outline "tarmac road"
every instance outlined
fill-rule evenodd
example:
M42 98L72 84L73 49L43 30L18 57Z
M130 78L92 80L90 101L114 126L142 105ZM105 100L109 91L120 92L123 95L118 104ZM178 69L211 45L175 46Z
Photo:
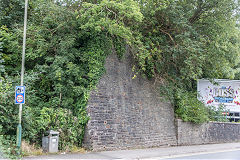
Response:
M105 159L147 159L155 160L165 159L163 160L172 159L176 159L174 160L183 159L206 159L205 155L206 156L210 156L210 158L208 157L207 159L213 158L218 159L224 158L227 159L233 158L240 160L240 143L225 143L221 144L212 144L204 145L184 146L166 147L141 149L121 150L113 151L93 152L83 153L65 154L61 153L48 155L31 157L28 157L22 158L26 160L33 159L58 159L56 160L67 159L69 160L74 159L94 159L98 160ZM200 158L195 156L200 155ZM228 157L228 155L230 156L231 155L233 157Z
M230 160L240 160L240 150L236 150L234 151L225 151L214 153L201 154L189 156L184 156L173 158L169 158L164 160L219 160L223 159Z

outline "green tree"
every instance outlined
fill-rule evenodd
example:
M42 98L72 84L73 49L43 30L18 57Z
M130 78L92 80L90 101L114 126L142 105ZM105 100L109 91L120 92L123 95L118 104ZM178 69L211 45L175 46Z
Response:
M125 47L124 44L134 42L133 29L131 24L141 22L142 16L138 4L132 0L114 1L106 1L106 0L94 2L60 1L59 2L38 0L30 4L29 12L27 38L25 70L25 83L28 96L23 111L23 137L31 142L40 143L42 135L47 129L54 129L60 131L60 135L63 143L60 144L61 149L66 149L70 146L76 145L81 146L84 131L84 127L88 119L85 107L87 104L90 92L94 88L105 71L104 67L105 59L112 51L114 45L119 52ZM0 37L3 44L2 50L5 69L13 87L19 83L19 79L15 78L19 76L21 63L21 48L23 27L20 22L18 25L12 26L8 29L5 27L2 28ZM14 130L4 129L5 134L15 135L15 124L17 113L12 113L10 110L17 111L14 102L11 98L7 98L5 103L1 105L9 112L13 114L13 120L7 125ZM2 123L6 123L9 121L4 118ZM14 93L13 89L9 91ZM7 95L11 97L12 93Z
M143 23L138 27L142 35L141 41L144 43L145 52L136 53L136 57L140 63L138 63L143 72L150 78L153 78L157 81L163 82L167 85L169 85L168 92L174 94L171 95L174 105L178 108L180 99L175 99L177 92L179 89L192 92L192 91L196 90L196 79L206 78L210 79L219 78L230 78L228 79L238 78L239 66L239 34L238 21L239 3L233 0L225 0L221 1L213 0L187 0L181 1L171 0L159 0L145 1L139 1L144 18Z
M14 27L12 26L20 23L23 23L23 18L22 18L24 14L24 9L23 11L24 5L24 0L1 0L0 3L0 26L3 25L5 25L9 27Z

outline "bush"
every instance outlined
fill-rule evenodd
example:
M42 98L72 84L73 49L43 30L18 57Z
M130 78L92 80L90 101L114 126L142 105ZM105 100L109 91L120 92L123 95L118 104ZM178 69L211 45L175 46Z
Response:
M50 129L55 130L60 132L59 150L67 150L74 146L81 146L84 134L84 127L88 120L87 114L85 108L83 107L73 114L73 113L70 109L58 107L59 108L53 107L48 107L30 106L26 103L23 107L22 124L22 139L29 141L36 144L40 147L43 134ZM8 80L1 78L0 85L0 89L1 93L0 98L0 126L4 126L4 129L0 129L1 140L3 137L4 139L5 146L10 146L11 150L7 150L8 153L13 155L17 152L13 150L17 149L16 148L16 129L18 121L18 105L14 104L14 82L17 81L8 77ZM29 91L27 97L29 103L37 99L36 95ZM26 74L26 81L27 89L31 90L31 85L33 85L29 82L34 80Z
M0 94L1 92L0 99L0 125L4 126L3 130L0 133L0 134L5 135L16 135L16 129L18 121L18 106L14 104L14 91L12 83L12 80L8 77L6 78L0 77Z
M59 150L67 150L74 146L81 146L84 134L84 127L88 120L87 114L84 106L74 114L70 109L58 107L59 108L53 107L46 107L32 106L34 105L28 106L32 103L28 103L23 106L22 125L22 138L35 144L40 147L43 134L50 129L55 130L60 132ZM0 85L0 89L1 93L0 98L0 126L4 126L4 128L0 130L0 140L4 139L4 145L11 149L4 150L7 154L16 155L16 132L18 121L18 105L14 104L14 87L15 83L12 83L18 80L12 80L9 76L8 78L1 78ZM38 97L30 91L28 91L27 98L29 102L36 101ZM34 82L33 78L26 75L25 79L26 81L27 89L31 90L31 85L30 81ZM43 102L38 102L43 104Z
M175 100L176 105L175 112L178 118L180 118L184 121L188 121L196 123L201 123L209 121L209 115L208 110L203 103L198 100L197 98L197 94L194 92L188 92L181 89L178 89L176 93Z
M82 141L84 133L84 126L88 119L82 114L85 114L83 110L83 113L79 113L78 116L74 116L71 110L62 108L49 108L45 107L40 110L38 110L34 111L31 107L26 107L24 111L24 119L23 126L24 130L23 132L24 136L28 139L33 143L37 142L41 142L43 134L45 134L47 130L52 130L59 131L60 133L59 149L62 150L68 150L72 148L72 147L76 145L81 146Z
M16 146L15 139L16 135L15 137L11 136L7 135L9 136L3 135L1 134L2 132L2 128L4 128L0 125L0 158L7 158L14 159L18 159L20 158L18 152L19 154L19 150Z
M229 113L229 109L228 111L224 105L220 105L219 107L212 106L208 106L208 110L209 116L210 121L223 122L229 122L229 120L225 117L227 116L222 113L226 113L225 114Z
M3 143L4 139L3 141L3 135L0 134L0 159L3 155L2 151L3 153L4 150ZM1 124L0 127L0 133L2 129L2 128Z

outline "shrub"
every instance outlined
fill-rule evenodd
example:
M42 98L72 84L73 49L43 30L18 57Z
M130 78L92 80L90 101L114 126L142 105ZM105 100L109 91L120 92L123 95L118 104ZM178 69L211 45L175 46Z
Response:
M3 128L0 124L0 158L7 158L14 159L18 159L20 158L18 152L19 154L19 150L16 146L16 143L13 142L16 142L14 138L15 138L15 137L7 135L6 137L6 135L2 135L2 132Z
M203 103L198 100L195 92L188 92L181 89L178 89L175 96L176 107L175 110L176 115L184 121L188 121L196 123L201 123L209 121L209 115L208 110Z
M212 106L208 106L208 110L209 116L210 121L225 122L226 122L230 121L226 118L227 113L229 113L229 109L228 111L224 105L220 105L219 107ZM225 114L225 115L223 114L224 112Z
M23 133L25 137L33 142L41 142L42 136L47 132L45 131L52 130L59 131L60 133L59 149L62 150L67 150L71 148L75 145L77 144L79 146L81 145L84 133L84 126L88 119L84 116L82 115L86 113L79 113L78 116L74 116L71 110L62 108L49 108L45 107L40 110L33 111L30 107L26 107L24 113L24 121L23 126L24 124L24 129Z

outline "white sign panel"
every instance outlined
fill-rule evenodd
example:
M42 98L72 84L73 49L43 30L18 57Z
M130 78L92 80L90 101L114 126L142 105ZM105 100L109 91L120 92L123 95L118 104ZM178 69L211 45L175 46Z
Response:
M206 105L210 106L216 106L216 107L221 104L223 104L227 107L226 108L233 112L240 112L240 80L230 80L218 79L214 81L218 83L217 84L213 84L208 80L198 80L197 89L199 94L198 99L206 104Z

